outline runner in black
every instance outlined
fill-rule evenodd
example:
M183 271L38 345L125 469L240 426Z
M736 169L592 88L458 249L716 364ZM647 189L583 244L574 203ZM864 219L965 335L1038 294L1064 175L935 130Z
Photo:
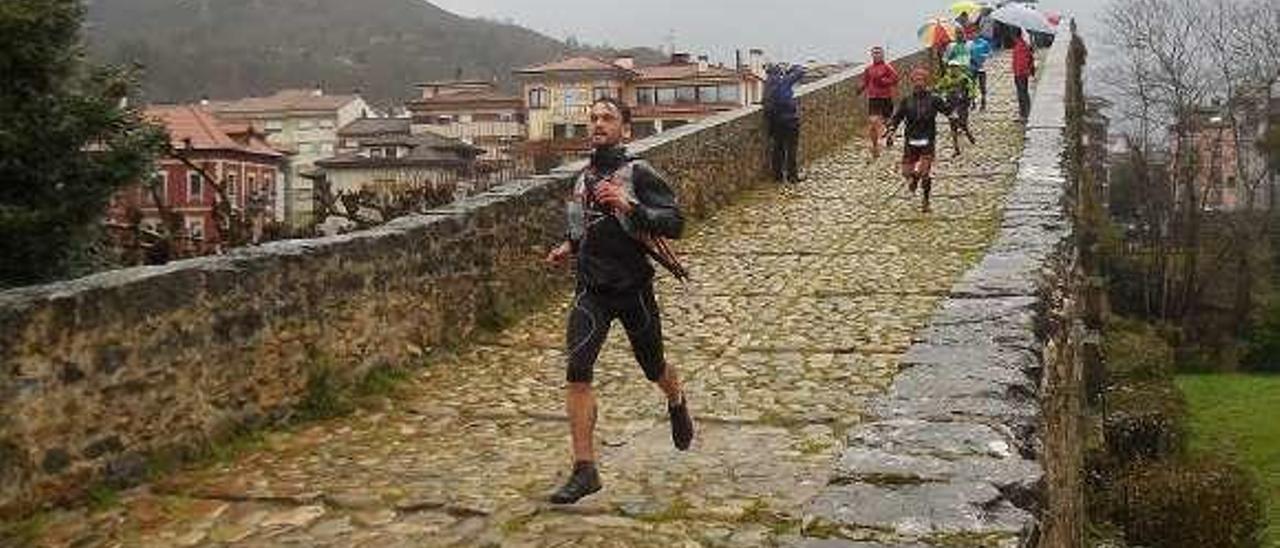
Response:
M906 121L904 151L902 166L903 176L907 179L910 191L914 194L918 185L923 189L922 212L929 213L932 184L931 170L936 148L937 131L936 118L939 113L951 116L952 108L948 102L931 91L928 86L929 72L923 68L917 68L910 74L914 92L898 104L885 135L887 146L892 146L893 136L899 124Z
M695 432L676 369L664 360L660 315L652 284L654 270L649 261L652 256L680 277L684 272L660 243L662 238L679 238L684 222L672 189L648 163L628 156L622 142L631 122L630 109L611 98L601 98L592 105L590 117L593 152L590 163L577 182L569 208L570 228L567 240L547 256L551 264L563 264L575 257L577 285L567 328L567 405L575 463L570 479L549 498L555 504L569 504L601 489L594 450L593 433L596 416L596 403L591 385L594 365L614 318L622 321L635 356L649 381L655 382L667 396L674 446L687 451Z

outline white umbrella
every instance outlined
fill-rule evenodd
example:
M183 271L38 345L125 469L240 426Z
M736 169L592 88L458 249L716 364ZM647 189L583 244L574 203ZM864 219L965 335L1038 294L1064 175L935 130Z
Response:
M990 15L994 20L1032 32L1037 32L1049 34L1054 34L1055 30L1044 14L1026 5L1017 3L1010 3L996 10Z

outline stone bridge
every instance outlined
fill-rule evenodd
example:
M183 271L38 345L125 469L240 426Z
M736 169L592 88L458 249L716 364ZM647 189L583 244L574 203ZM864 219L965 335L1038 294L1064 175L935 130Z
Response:
M541 502L564 477L570 462L562 404L564 323L571 282L538 262L560 229L559 207L573 170L513 184L429 215L403 219L378 230L316 241L278 243L219 257L120 272L0 294L0 406L0 502L13 519L44 508L20 533L35 545L114 546L1068 546L1078 532L1079 501L1072 486L1071 406L1079 381L1073 321L1073 267L1067 111L1078 68L1066 33L1045 57L1031 123L1018 123L1008 57L993 59L990 108L973 116L979 142L954 159L941 147L933 214L922 214L897 175L896 154L873 161L855 136L862 117L851 71L814 84L801 92L808 180L792 187L762 183L764 148L759 111L733 113L638 143L634 148L680 182L681 197L698 218L679 247L695 276L688 285L659 280L670 360L683 370L699 432L692 452L672 449L662 396L641 376L616 328L597 368L604 491L571 508ZM297 422L292 418L341 408L347 394L364 394L354 412L335 419ZM96 504L50 507L88 495ZM898 61L903 69L924 60L918 54ZM376 389L401 376L389 394Z

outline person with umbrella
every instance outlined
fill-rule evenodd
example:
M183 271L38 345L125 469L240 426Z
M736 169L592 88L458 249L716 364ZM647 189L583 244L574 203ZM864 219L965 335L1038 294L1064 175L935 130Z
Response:
M912 194L919 186L923 191L922 212L929 213L932 185L931 170L936 148L938 113L951 116L952 108L948 101L932 92L928 87L929 71L920 66L911 72L912 94L900 101L885 133L886 146L892 147L893 137L899 125L905 122L902 173Z
M893 115L893 103L899 81L899 76L895 68L884 60L884 50L880 45L871 49L872 63L863 73L862 81L857 90L858 96L866 95L868 99L868 136L872 149L872 162L880 157L880 140L885 128L885 121Z
M919 29L918 35L925 45L932 51L940 69L945 67L944 57L948 47L954 39L954 26L944 18L938 18L928 22Z
M1035 74L1035 61L1034 56L1022 33L1018 33L1014 38L1013 55L1013 69L1019 107L1019 114L1021 122L1026 122L1029 116L1031 107L1031 98L1029 88L1030 80Z

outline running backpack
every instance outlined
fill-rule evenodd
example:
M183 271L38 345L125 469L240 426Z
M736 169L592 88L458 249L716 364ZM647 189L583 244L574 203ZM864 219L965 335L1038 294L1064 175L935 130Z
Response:
M667 238L636 228L627 216L614 214L626 233L639 243L644 252L681 282L688 282L689 273L673 250ZM628 161L608 177L601 178L596 184L618 179L631 202L637 202L633 179L634 169L633 162ZM590 167L579 175L573 191L576 200L584 200L587 193L587 175ZM579 207L577 214L585 214L585 208ZM586 226L584 218L582 226Z

